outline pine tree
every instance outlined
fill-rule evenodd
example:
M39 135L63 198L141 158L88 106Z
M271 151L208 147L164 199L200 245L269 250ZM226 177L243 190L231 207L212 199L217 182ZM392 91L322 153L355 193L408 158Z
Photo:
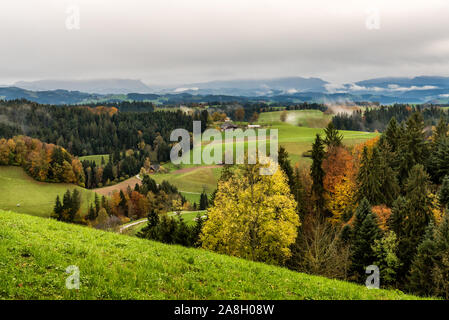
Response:
M382 135L380 139L378 144L379 156L379 178L381 186L380 189L382 191L385 204L389 207L391 207L392 203L396 200L400 192L400 188L397 177L397 173L394 169L397 167L396 162L396 154L391 151L391 147L388 143L384 135Z
M72 196L70 190L67 190L63 197L63 203L62 207L63 207L61 218L61 221L65 221L70 222L70 214L73 206L72 201Z
M388 220L388 226L390 230L394 231L398 238L401 239L405 234L404 230L404 226L407 214L407 201L404 196L399 196L394 202L392 208L392 212Z
M128 217L128 209L127 200L123 191L124 190L120 190L120 194L119 192L120 198L119 207L122 209L126 217L127 215Z
M333 122L331 121L325 129L324 128L325 136L324 142L328 147L335 146L333 147L338 147L342 145L342 141L343 137L339 132L334 126Z
M422 240L429 222L433 220L432 207L432 202L429 196L429 182L428 176L422 165L415 165L412 169L405 185L406 192L405 201L406 199L405 207L402 208L403 212L400 214L402 219L398 236L399 238L399 250L398 254L403 266L399 275L403 280L409 271L412 260L416 253L417 247Z
M409 279L409 290L416 294L425 296L426 295L431 295L433 291L432 270L434 266L434 261L437 251L434 237L435 231L435 227L433 223L430 223L426 230L426 232L423 240L418 247L416 255L411 266Z
M61 203L59 195L58 195L56 199L55 205L54 208L52 217L60 221L62 220L63 207Z
M395 117L392 117L389 122L385 131L384 135L386 139L386 141L391 148L391 152L395 152L398 150L400 142L401 133L396 120Z
M296 185L293 173L293 169L288 158L288 153L283 146L279 146L278 159L278 163L282 171L286 174L289 186L292 193L293 194L295 194L296 189Z
M378 150L374 146L371 158L369 156L367 147L364 147L361 160L360 169L357 177L358 187L356 195L358 200L365 198L373 205L385 203L385 199L384 194L381 189L382 185L381 186L382 181L381 180L382 176L380 170L380 160Z
M97 218L97 213L92 204L90 204L88 212L87 217L88 220L93 221Z
M209 206L209 200L207 195L204 189L200 196L200 210L206 210Z
M97 194L98 193L95 193L95 197L94 201L95 205L95 212L97 215L101 207L100 204L99 198Z
M436 253L434 261L435 261L435 266L432 271L432 278L434 286L434 294L442 297L449 300L449 214L446 212L441 223L437 226L435 233L435 239Z
M325 205L324 194L324 186L323 181L325 174L322 165L325 154L323 142L319 134L317 134L315 141L312 146L312 159L313 161L311 166L312 188L312 195L314 199L315 203L315 209L318 214L322 215Z
M405 181L413 167L417 164L423 164L428 160L429 152L427 143L424 134L424 123L422 115L420 112L414 112L407 121L405 130L401 137L399 152L400 161L399 174L399 182L401 183Z
M199 213L196 217L196 221L195 225L192 230L192 237L191 241L192 245L196 247L200 247L201 245L200 236L204 223L203 219Z
M354 238L352 248L352 264L351 269L356 278L360 281L360 280L364 279L366 267L373 264L376 260L376 255L373 249L376 241L380 239L381 235L381 232L378 225L376 217L372 212L369 212L358 229L354 234Z
M363 198L360 202L355 212L355 219L354 219L352 235L353 235L353 240L356 238L363 223L363 222L368 214L372 213L370 204L366 198Z
M81 205L81 196L79 191L75 188L72 193L71 200L71 207L69 213L69 222L73 222L75 219L76 214L77 214L80 209Z
M441 117L438 124L435 129L433 135L433 139L434 143L435 143L443 139L446 139L448 136L448 125L446 121L443 117Z
M446 175L443 180L443 182L438 193L438 198L441 205L447 208L447 207L449 203L449 175Z
M432 177L433 182L437 183L441 183L444 176L449 175L449 138L442 138L437 140L432 148L432 153L429 158L427 162L427 166Z

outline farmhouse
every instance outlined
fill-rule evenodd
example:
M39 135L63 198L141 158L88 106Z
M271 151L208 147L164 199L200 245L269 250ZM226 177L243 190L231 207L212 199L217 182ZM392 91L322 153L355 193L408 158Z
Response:
M228 122L224 123L221 126L221 130L236 129L238 128L238 126L232 123Z

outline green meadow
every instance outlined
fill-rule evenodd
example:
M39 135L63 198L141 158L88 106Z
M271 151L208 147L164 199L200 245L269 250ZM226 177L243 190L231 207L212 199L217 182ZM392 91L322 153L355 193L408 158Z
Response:
M76 189L80 190L82 202L82 209L87 212L88 203L94 201L94 192L88 190L71 184L38 182L26 174L26 173L21 167L7 166L0 166L0 209L7 210L13 210L19 213L24 213L44 217L49 217L53 210L55 200L58 195L62 198L67 189L71 190Z
M296 299L300 300L319 299L355 299L359 300L372 299L418 299L396 290L370 290L363 286L347 282L299 273L279 267L218 254L203 250L160 243L47 219L14 213L0 210L0 299L19 299L23 300L46 299L140 299ZM75 266L79 269L80 281L79 289L66 289L66 280L69 275L65 269L70 266Z
M91 161L95 161L96 165L99 166L101 165L101 161L103 157L105 163L108 163L109 159L109 155L107 154L104 155L92 155L79 157L80 162L81 161L86 160Z
M286 149L293 165L297 163L308 166L311 162L310 158L304 157L303 154L310 150L317 133L318 134L324 135L324 127L332 117L317 110L293 110L287 112L287 122L281 122L280 117L281 111L269 112L260 114L259 123L262 128L271 129L278 129L278 143ZM169 173L153 175L153 178L158 182L166 180L178 187L181 191L197 193L197 195L184 193L188 200L198 201L200 194L204 186L208 193L212 192L216 187L217 178L219 178L220 168L203 168L209 164L203 162L200 164L193 164L193 156L191 152L184 155L184 159L190 159L190 163L177 165L169 164L163 166L170 171ZM355 145L377 136L377 133L354 131L339 131L343 136L343 143L349 146ZM243 142L235 142L232 146L233 153L235 159L236 148L240 147L247 152L248 148L248 139ZM198 169L185 173L177 173L173 171L184 168L196 168ZM221 149L224 156L227 145L224 138L224 132L221 133L223 143ZM321 120L321 127L317 128L302 126L310 123L319 123ZM207 145L211 146L212 142L203 142L201 147L203 152ZM270 140L266 140L267 152L269 153Z

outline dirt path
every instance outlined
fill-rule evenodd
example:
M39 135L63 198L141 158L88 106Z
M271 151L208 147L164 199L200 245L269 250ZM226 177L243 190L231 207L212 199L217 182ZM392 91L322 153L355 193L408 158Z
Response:
M130 223L126 225L120 227L119 232L120 233L121 233L125 230L131 227L148 221L147 217L142 219L138 220L132 223Z
M115 191L126 190L130 185L130 188L134 190L136 183L140 185L141 185L141 180L135 176L133 177L128 179L120 183L110 186L91 190L101 195L108 196L112 196L113 192Z
M108 196L112 196L113 192L122 190L125 191L129 187L134 190L136 183L140 185L142 184L142 181L136 176L128 179L120 183L110 186L101 188L93 189L91 190L101 195ZM201 169L213 168L217 168L222 165L210 165L208 166L195 167L185 168L181 169L170 172L170 174L179 174L186 173ZM195 194L201 194L194 192L189 192L180 190L180 192Z

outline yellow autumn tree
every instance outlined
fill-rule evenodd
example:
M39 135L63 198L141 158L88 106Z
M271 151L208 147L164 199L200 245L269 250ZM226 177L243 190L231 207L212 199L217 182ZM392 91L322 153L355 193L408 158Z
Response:
M284 173L279 169L272 175L260 175L259 170L261 164L255 165L245 165L235 168L227 180L219 182L213 206L208 209L208 218L202 230L201 241L204 248L226 254L253 260L277 264L283 263L291 254L289 247L295 240L297 235L297 228L300 224L298 216L295 211L296 203L290 192Z

